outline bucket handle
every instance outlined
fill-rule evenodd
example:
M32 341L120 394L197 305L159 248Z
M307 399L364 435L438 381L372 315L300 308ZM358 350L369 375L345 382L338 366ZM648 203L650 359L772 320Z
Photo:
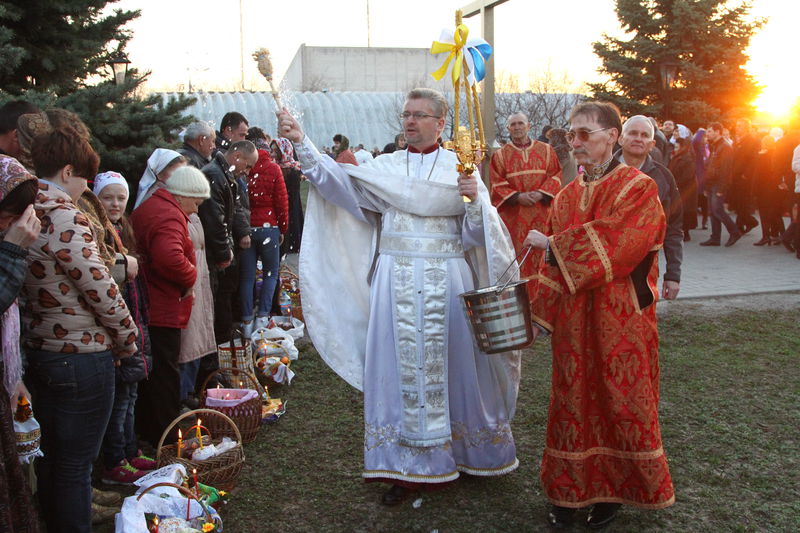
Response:
M522 264L526 261L533 248L529 246L524 249L524 251L519 253L516 257L503 272L498 278L498 285L502 279L513 265L518 264L517 273L521 270ZM503 286L495 291L498 293L502 292L512 281L512 275L508 279ZM519 258L524 254L523 260L518 263Z

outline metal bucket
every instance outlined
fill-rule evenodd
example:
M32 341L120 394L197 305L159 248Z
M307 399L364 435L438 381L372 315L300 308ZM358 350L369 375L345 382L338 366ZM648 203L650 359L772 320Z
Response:
M499 285L466 292L460 295L474 337L481 351L489 355L526 347L532 342L533 338L530 307L527 289L528 279L511 283L504 286Z
M466 292L460 295L474 337L481 351L488 354L500 353L529 346L533 340L533 336L530 307L527 288L528 280L511 282L510 275L507 281L494 286ZM500 282L512 266L517 265L521 252L499 277L497 282ZM524 252L524 257L518 264L520 268L528 257L532 249L528 248Z

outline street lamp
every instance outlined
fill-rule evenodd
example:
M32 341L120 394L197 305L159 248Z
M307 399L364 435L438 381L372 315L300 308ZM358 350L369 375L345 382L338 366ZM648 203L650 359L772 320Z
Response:
M108 63L112 70L114 77L115 84L120 85L124 83L127 74L128 66L130 62L125 54L121 52L110 58Z
M675 60L665 60L659 64L661 87L664 97L664 107L663 111L664 119L670 119L671 109L671 103L672 96L671 92L677 79L680 63Z

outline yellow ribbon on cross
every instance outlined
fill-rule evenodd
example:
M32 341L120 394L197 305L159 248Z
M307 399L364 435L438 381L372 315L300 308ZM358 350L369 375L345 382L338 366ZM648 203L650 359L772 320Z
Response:
M466 43L469 31L468 27L463 24L458 24L452 38L452 42L433 41L430 51L431 54L449 53L441 67L431 75L437 80L441 80L446 73L451 61L455 58L452 71L452 79L454 86L459 79L463 61L463 50Z

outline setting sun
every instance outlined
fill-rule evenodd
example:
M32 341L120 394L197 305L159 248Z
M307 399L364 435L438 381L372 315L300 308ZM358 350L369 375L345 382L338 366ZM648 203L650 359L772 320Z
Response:
M763 88L762 92L753 103L759 113L768 121L778 123L785 122L797 105L800 95L800 75L790 64L791 44L787 39L795 31L793 27L800 8L794 3L763 0L754 5L753 16L769 16L768 22L752 39L747 52L750 58L746 68Z

